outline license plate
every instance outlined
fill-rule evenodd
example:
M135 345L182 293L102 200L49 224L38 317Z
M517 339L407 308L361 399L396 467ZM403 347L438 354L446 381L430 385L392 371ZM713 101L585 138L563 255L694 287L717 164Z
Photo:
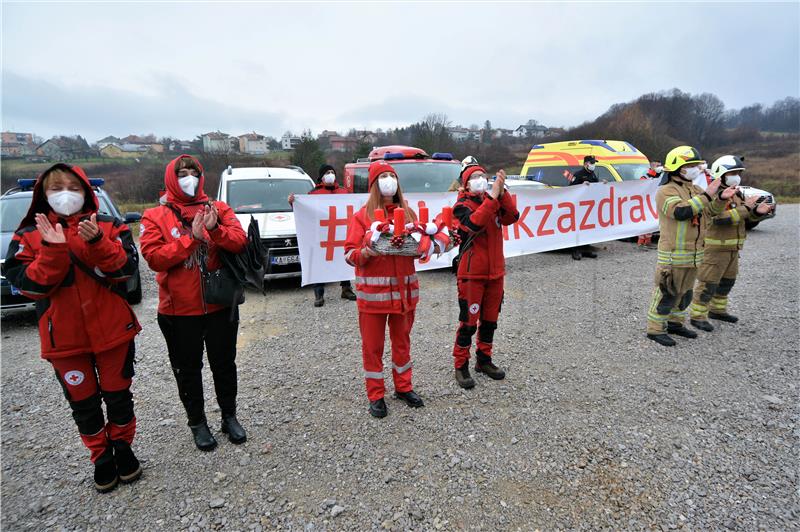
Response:
M285 265L299 263L299 255L290 255L286 256L278 256L270 258L273 265Z

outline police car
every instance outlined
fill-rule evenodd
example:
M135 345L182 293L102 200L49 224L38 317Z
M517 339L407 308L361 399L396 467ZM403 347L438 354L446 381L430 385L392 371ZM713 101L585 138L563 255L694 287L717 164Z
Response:
M11 188L0 197L0 248L1 256L0 263L4 262L12 238L20 222L27 212L32 199L32 190L36 179L18 179L18 186ZM124 221L128 224L139 222L141 218L141 213L127 213L123 216L108 194L102 188L105 179L94 178L89 180L99 201L99 213L115 217ZM34 305L33 301L24 296L0 274L0 309L4 310L19 309L32 309ZM135 275L128 280L126 285L128 302L132 304L140 303L142 296L142 289L138 266Z
M314 188L314 182L301 168L293 166L283 168L279 167L234 168L230 165L221 175L217 197L230 206L245 229L249 226L251 215L257 220L261 235L261 240L266 250L265 280L300 276L301 272L294 215L292 208L287 199L290 194L306 194Z

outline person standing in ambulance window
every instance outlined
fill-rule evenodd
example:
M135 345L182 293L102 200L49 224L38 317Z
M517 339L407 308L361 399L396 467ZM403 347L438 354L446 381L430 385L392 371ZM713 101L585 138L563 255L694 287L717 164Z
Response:
M369 196L365 205L351 219L345 243L345 258L348 264L355 267L356 296L362 342L362 355L367 395L370 402L369 414L380 419L388 414L384 399L383 356L386 327L388 321L393 367L392 372L396 398L415 408L424 406L424 402L413 389L410 336L419 295L419 284L415 270L414 256L379 255L371 247L369 236L381 222L375 220L375 210L382 210L386 220L393 220L396 209L403 209L406 223L416 222L416 215L406 204L394 168L385 161L375 161L368 168L368 183ZM449 239L439 231L433 235L438 251L442 251Z
M247 242L247 237L232 209L222 201L210 201L203 190L204 180L203 168L193 156L182 155L168 163L165 171L166 203L144 212L140 230L141 251L150 268L155 271L159 289L158 323L166 341L170 363L196 446L203 451L212 451L218 445L208 426L204 408L202 373L204 345L208 357L222 419L221 429L235 445L246 441L246 433L236 417L237 371L235 362L238 327L238 309L205 303L201 260L208 272L221 268L220 249L235 254L243 252Z
M135 337L141 328L133 311L125 299L125 283L138 270L138 257L131 232L121 220L98 213L99 203L86 175L80 167L59 162L43 172L34 184L31 206L10 243L3 270L7 280L27 297L35 299L42 358L50 362L69 404L83 444L89 449L94 468L94 487L100 492L112 491L119 482L130 483L141 477L142 469L131 447L136 430L133 399L130 389L134 373ZM104 417L102 402L107 407Z
M502 226L511 225L519 219L519 213L513 200L505 188L506 173L500 169L493 183L489 186L486 169L476 164L463 169L461 175L464 190L459 193L453 212L459 223L459 232L461 239L457 277L459 311L459 324L453 349L456 382L463 388L468 389L476 385L469 372L469 361L473 335L477 330L476 372L483 373L495 380L502 380L506 373L492 362L493 341L504 293L505 261L503 251L503 237Z
M308 194L346 194L349 192L344 188L339 186L336 180L335 170L331 165L324 164L319 168L317 185ZM341 290L341 298L346 300L355 301L356 297L352 290L351 284L349 280L345 280L340 282ZM314 307L322 307L324 304L324 283L318 283L313 285L315 297ZM291 193L288 197L289 204L293 205L295 195Z

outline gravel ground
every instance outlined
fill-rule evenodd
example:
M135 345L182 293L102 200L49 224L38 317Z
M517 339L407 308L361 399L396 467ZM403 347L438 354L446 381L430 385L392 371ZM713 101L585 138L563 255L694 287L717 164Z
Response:
M75 529L390 530L673 529L799 529L798 452L798 205L789 205L751 234L742 256L742 272L733 293L731 310L742 318L738 325L719 324L716 331L668 350L646 339L644 329L656 255L624 242L603 244L599 260L572 261L564 251L509 259L505 301L496 338L496 361L509 372L505 381L494 382L480 375L477 388L463 392L453 381L451 351L457 317L455 281L447 271L421 274L422 296L412 337L415 388L426 401L426 408L415 410L387 397L390 415L381 421L369 417L362 376L355 304L338 298L338 286L329 284L325 308L312 309L312 291L293 282L273 283L265 297L251 294L243 307L239 346L239 417L249 432L248 443L234 447L219 432L219 416L206 370L207 411L221 445L214 453L200 453L193 446L156 321L156 295L152 274L143 271L146 299L136 308L145 330L138 339L138 365L134 388L139 426L135 447L146 469L140 482L101 496L93 491L91 467L50 366L40 359L31 314L8 314L2 322L2 528L8 530Z

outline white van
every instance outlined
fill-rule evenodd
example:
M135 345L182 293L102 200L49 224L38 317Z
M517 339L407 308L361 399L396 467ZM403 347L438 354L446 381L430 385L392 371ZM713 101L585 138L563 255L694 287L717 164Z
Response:
M275 167L237 168L229 166L221 175L217 197L231 207L245 230L249 225L251 215L255 218L259 226L262 242L267 250L266 270L265 279L272 279L301 276L294 215L286 198L291 194L307 194L314 186L313 180L299 167L279 168Z

